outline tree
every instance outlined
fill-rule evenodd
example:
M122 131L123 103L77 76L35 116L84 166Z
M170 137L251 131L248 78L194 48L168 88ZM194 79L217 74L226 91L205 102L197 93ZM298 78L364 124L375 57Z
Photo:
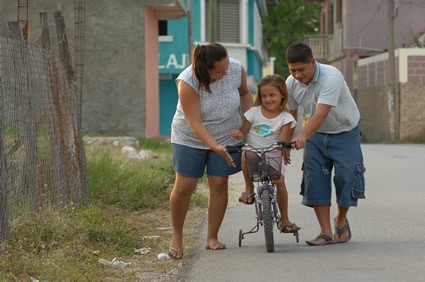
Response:
M320 3L306 0L280 0L279 4L268 8L268 16L264 18L263 25L264 36L268 46L268 53L270 57L275 57L275 73L280 74L286 77L290 74L286 63L285 54L286 49L292 41L302 40L305 35L319 34L320 25Z

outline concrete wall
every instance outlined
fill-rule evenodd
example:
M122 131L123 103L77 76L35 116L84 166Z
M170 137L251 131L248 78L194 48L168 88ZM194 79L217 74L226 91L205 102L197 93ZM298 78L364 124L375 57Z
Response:
M360 125L362 133L362 140L366 142L380 142L389 138L389 117L387 93L384 87L371 87L363 89L358 93L356 101L360 111L361 117L361 121Z
M406 48L396 50L395 55L395 75L396 93L390 96L387 88L388 80L387 74L388 70L388 54L386 53L360 60L358 63L358 89L355 96L362 116L362 130L364 134L364 140L368 142L378 142L390 140L390 132L394 132L396 140L401 140L409 138L416 138L425 136L425 91L425 49L415 48Z

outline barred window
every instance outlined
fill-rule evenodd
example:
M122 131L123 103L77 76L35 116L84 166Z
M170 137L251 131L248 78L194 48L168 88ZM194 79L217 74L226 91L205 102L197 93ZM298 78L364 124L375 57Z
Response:
M216 20L214 21L215 27L214 25L215 37L216 41L225 42L236 43L240 43L240 19L239 0L216 0ZM205 0L205 25L206 29L205 32L207 41L210 37L209 31L210 33L209 26L210 22L209 17L209 0Z

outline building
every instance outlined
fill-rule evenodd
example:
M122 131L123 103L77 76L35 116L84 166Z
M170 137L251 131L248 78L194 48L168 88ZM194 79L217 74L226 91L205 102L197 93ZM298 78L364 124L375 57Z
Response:
M415 45L421 45L420 37L425 33L425 4L423 0L400 1L390 0L373 0L367 1L345 0L313 0L321 3L321 22L320 35L306 35L304 39L312 48L313 52L317 60L335 66L341 70L359 106L362 117L362 127L365 140L371 142L405 139L417 136L425 136L425 115L417 114L418 110L408 111L409 106L414 99L417 105L423 105L423 91L420 85L424 83L421 76L423 55L421 55L425 49L409 51L405 49ZM388 50L394 50L395 57L393 63L390 63ZM408 86L404 84L416 84L416 86ZM414 93L405 91L416 89ZM390 79L391 73L395 74ZM414 123L408 122L414 120Z
M159 42L160 102L160 132L162 136L169 136L171 124L178 98L175 80L179 73L189 65L191 51L196 44L207 44L213 38L227 48L230 56L239 60L246 69L249 87L252 92L256 92L256 83L261 79L263 66L268 60L266 48L263 38L262 18L267 15L267 5L277 4L277 1L254 0L215 0L216 9L216 20L209 19L210 0L186 0L185 3L188 8L188 16L175 20L159 21ZM215 23L213 31L209 28L211 21Z
M108 135L129 135L139 137L155 137L160 135L158 118L159 112L158 29L158 20L177 19L185 17L187 11L183 0L133 0L121 1L105 0L103 1L84 1L84 26L85 34L84 63L84 76L82 106L82 128L84 132L93 132ZM33 42L39 39L41 27L39 15L39 11L47 11L53 21L53 11L61 10L65 19L67 36L71 51L71 56L74 56L74 39L76 35L75 4L79 1L67 0L59 1L46 0L42 1L27 1L28 5L29 42ZM0 18L5 21L17 21L17 1L0 0Z

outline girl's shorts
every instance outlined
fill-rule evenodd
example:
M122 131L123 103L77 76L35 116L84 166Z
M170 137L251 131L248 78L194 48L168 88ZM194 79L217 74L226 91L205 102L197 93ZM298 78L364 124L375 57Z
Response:
M230 154L237 167L231 167L223 157L212 150L206 149L199 149L172 143L173 157L173 167L176 172L184 176L192 178L201 178L205 172L210 176L228 176L236 173L241 170L241 152Z

